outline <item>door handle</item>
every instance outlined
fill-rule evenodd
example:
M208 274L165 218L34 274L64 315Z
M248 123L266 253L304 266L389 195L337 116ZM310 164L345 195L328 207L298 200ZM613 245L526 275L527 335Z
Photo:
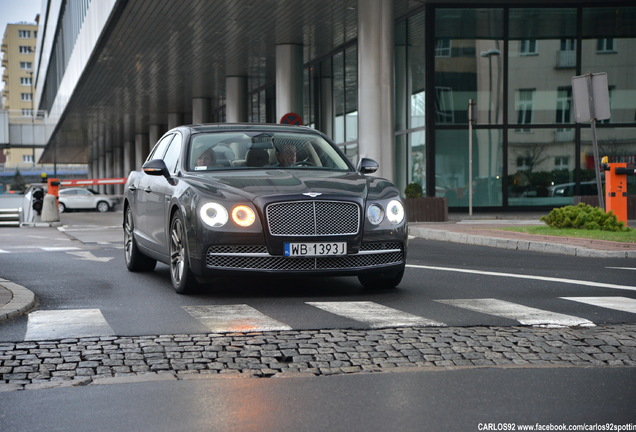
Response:
M133 185L130 185L128 189L131 191L133 191L133 192L137 190L137 187Z
M149 186L147 187L143 190L147 193L148 193L152 192L151 188Z

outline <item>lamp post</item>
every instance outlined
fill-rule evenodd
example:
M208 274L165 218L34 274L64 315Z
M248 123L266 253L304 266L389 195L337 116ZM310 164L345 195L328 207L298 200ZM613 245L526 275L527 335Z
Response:
M480 52L480 56L488 59L489 71L489 93L488 116L488 146L489 150L488 157L488 179L487 183L488 191L488 205L492 204L492 157L492 131L491 127L492 109L492 93L493 89L492 84L493 79L492 76L492 57L501 55L500 49L492 48L485 51Z
M31 97L31 109L32 137L33 141L32 154L32 165L35 166L35 155L36 151L35 144L35 139L34 116L35 115L34 108L34 93L33 74L33 70L30 70L29 73L30 77Z

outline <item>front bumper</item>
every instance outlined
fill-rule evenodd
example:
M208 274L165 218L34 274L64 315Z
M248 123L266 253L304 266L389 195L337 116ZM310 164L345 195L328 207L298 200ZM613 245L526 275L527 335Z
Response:
M358 253L339 256L301 257L288 257L269 254L265 245L236 245L210 246L200 262L191 262L192 266L197 274L210 276L226 274L253 273L267 273L279 275L299 276L322 275L356 275L372 272L385 272L398 271L404 267L406 259L405 244L395 241L362 243Z

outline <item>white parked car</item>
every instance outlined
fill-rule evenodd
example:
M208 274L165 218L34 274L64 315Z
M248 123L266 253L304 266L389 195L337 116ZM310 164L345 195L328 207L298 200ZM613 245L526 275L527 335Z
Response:
M107 195L103 195L89 189L79 187L77 188L65 188L59 190L59 198L58 202L59 212L62 213L69 210L93 210L95 209L100 212L106 212L113 209L118 204L120 200L119 198Z

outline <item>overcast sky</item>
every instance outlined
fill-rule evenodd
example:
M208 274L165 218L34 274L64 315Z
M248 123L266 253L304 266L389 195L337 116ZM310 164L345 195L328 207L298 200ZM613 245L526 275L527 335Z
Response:
M22 22L26 22L35 23L35 17L40 11L42 4L42 0L0 0L0 40L3 39L7 24ZM0 81L0 89L4 87L3 81ZM0 67L0 75L2 74L3 68Z

